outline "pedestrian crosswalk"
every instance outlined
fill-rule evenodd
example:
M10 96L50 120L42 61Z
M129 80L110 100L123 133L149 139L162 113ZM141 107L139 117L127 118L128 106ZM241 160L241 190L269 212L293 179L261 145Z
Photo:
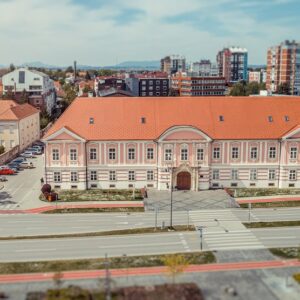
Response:
M191 211L190 216L193 221L196 228L201 226L203 234L203 239L207 249L212 250L254 249L260 249L265 248L264 246L249 229L247 229L235 215L229 210L213 210L205 211Z

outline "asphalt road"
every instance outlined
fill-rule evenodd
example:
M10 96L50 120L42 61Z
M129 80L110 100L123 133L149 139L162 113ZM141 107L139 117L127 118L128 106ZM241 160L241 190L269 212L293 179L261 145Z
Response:
M57 214L49 215L45 214L35 215L1 215L0 220L0 237L10 236L38 235L72 233L79 233L133 228L150 227L155 227L155 213L150 212L148 213L134 213L128 214L112 213L90 214ZM257 221L300 220L300 208L295 208L261 209L253 209L251 213L251 221ZM199 213L199 218L204 220L203 214L205 214L205 222L213 222L216 217L219 221L223 221L224 210L206 210ZM173 224L192 224L191 213L185 212L174 212L173 217ZM164 221L168 227L170 218L170 213L162 212L157 214L157 225L161 226ZM234 209L230 211L242 221L248 222L248 210ZM193 211L193 215L198 213Z
M146 255L182 252L199 251L200 247L200 240L198 232L173 233L135 235L127 236L94 237L80 238L32 240L0 241L0 262L12 262L49 260L102 257L107 253L110 256L121 256L125 254L129 256L136 255ZM261 229L251 231L258 239L260 243L253 244L253 240L249 238L249 243L247 246L247 240L243 240L239 237L239 243L232 242L230 249L253 249L278 247L287 246L299 246L300 236L300 227L295 227L291 228ZM229 241L229 234L227 238L225 233L220 236L216 236L212 233L204 233L204 239L203 250L224 250L224 245L227 250ZM214 243L213 249L205 241L213 239ZM232 232L230 236L230 237L236 232Z
M23 209L35 207L39 202L38 198L40 194L41 184L40 179L43 175L43 170L44 156L40 155L33 159L28 159L28 161L31 161L35 167L34 169L27 169L19 171L17 175L9 176L4 176L9 180L3 183L4 188L0 190L0 210L4 210Z

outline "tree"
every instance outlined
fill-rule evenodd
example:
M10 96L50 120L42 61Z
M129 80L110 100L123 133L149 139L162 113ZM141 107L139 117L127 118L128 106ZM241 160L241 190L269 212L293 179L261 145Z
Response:
M28 103L28 95L25 89L23 89L22 94L21 94L19 102L22 103Z
M87 81L91 80L91 77L88 71L87 70L85 77L85 78Z
M16 68L13 63L11 63L9 68L11 72L15 70Z
M235 84L234 85L231 90L230 93L231 96L245 96L246 94L246 86L245 82L239 82Z
M92 91L91 87L90 87L87 83L83 89L83 93L88 93Z
M168 270L169 275L172 277L172 282L174 285L175 281L175 278L181 274L182 274L189 264L189 262L183 255L175 254L173 255L169 255L163 259L163 261Z
M5 153L5 147L2 145L0 145L0 155L4 153Z
M51 121L51 117L45 112L43 112L42 114L41 112L40 123L40 129L42 129L46 128Z
M70 84L65 84L63 87L65 94L63 98L64 106L66 107L70 105L74 100L77 96L77 94L76 87Z
M288 83L284 82L285 83L281 83L278 87L278 94L290 95L290 88Z
M73 67L71 66L70 66L66 69L66 73L73 73L74 71Z
M112 70L104 69L100 70L98 72L99 77L100 76L111 76L116 74L117 72Z

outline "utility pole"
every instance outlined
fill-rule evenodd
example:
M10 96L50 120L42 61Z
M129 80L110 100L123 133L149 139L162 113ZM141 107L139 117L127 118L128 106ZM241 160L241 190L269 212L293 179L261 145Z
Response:
M105 276L106 274L105 279L105 286L106 300L111 300L111 293L110 280L109 263L107 254L105 254Z

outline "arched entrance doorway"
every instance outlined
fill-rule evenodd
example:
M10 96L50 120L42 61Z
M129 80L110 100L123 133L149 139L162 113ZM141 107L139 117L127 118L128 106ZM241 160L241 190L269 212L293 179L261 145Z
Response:
M180 190L190 190L191 188L191 174L188 172L181 172L177 174L177 189Z

